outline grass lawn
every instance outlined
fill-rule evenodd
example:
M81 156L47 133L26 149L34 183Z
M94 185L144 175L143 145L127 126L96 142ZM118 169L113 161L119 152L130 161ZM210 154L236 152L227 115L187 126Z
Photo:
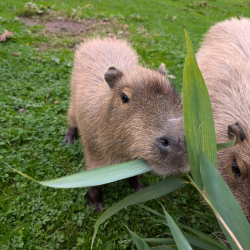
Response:
M87 206L86 196L87 188L71 189L56 189L43 187L24 178L11 170L5 163L39 180L52 179L84 170L84 157L79 139L75 145L67 146L62 143L67 129L66 113L69 105L69 84L75 46L86 37L100 35L113 35L130 40L140 56L140 60L143 65L155 69L163 62L171 75L175 76L173 86L181 93L183 67L186 53L183 24L187 29L197 52L204 34L212 24L230 17L250 16L250 2L222 0L218 1L196 2L184 0L155 1L137 0L118 1L104 0L48 0L30 2L23 0L0 0L0 36L5 29L15 34L4 42L0 42L0 245L0 249L70 249L90 249L93 226L99 215ZM137 206L132 206L119 212L100 227L93 249L136 249L126 228L121 222L125 223L133 231L143 238L160 237L167 236L169 229L158 224L150 213ZM198 194L192 187L188 186L161 198L161 202L175 220L201 230L209 234L214 233L221 238L218 225L205 217L194 217L195 212L211 212L202 203ZM125 179L105 186L103 190L104 210L133 192ZM52 24L60 21L70 21L82 23L78 30L72 33L70 28L64 27L60 32L53 30ZM161 179L151 174L144 174L140 180L147 186ZM151 201L144 204L162 213L158 201Z

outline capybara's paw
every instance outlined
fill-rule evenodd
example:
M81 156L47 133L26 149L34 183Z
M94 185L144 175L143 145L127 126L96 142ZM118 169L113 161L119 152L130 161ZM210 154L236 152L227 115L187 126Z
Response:
M134 192L137 192L143 189L144 188L146 187L141 183L139 181L138 184L136 188L135 187Z
M78 134L77 131L77 127L73 127L69 126L68 129L68 130L65 136L64 140L64 144L66 144L66 143L70 145L75 143L75 142L77 139Z
M95 213L99 213L99 212L103 211L103 206L102 202L94 203L90 201L89 200L88 204L90 207L94 207L95 209Z
M130 186L134 191L135 192L137 192L141 190L145 187L140 181L139 183L138 176L134 176L129 178L128 177L128 182Z

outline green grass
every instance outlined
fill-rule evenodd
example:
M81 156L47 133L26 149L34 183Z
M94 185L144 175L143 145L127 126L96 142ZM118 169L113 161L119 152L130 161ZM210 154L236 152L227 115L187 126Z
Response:
M25 13L37 18L36 11L27 12L24 7L28 1L20 0L0 1L0 34L6 29L15 33L13 37L0 44L0 186L0 249L90 249L93 226L99 215L93 213L93 209L89 208L85 196L88 189L55 189L42 187L20 176L7 167L5 163L39 180L45 180L67 175L84 170L84 158L80 141L70 147L62 144L67 128L66 114L69 103L69 84L73 61L72 46L79 41L80 37L56 36L45 31L43 24L30 28L16 17ZM131 41L139 54L142 64L151 68L157 68L161 62L165 63L169 73L177 76L173 84L180 93L182 84L182 73L185 56L185 39L182 27L186 27L197 51L203 35L212 24L233 16L250 16L250 2L234 1L207 1L208 7L189 1L182 0L170 1L148 1L144 0L132 1L95 1L69 0L49 1L34 1L46 14L39 18L44 20L64 16L70 16L78 6L84 7L78 17L84 19L110 20L110 27L102 27L89 31L87 35L92 36L98 33L105 34L108 28L112 33L123 36L123 25L128 25L127 39ZM119 212L100 227L93 249L136 249L122 221L133 231L142 237L156 237L170 231L154 221L151 214L133 205ZM161 202L175 220L201 230L206 233L218 231L217 224L202 217L193 217L194 211L209 212L209 209L201 204L199 196L192 187L185 187L161 199ZM133 192L125 180L104 186L103 197L105 209ZM161 178L146 173L141 180L147 186ZM161 207L157 201L150 201L145 204L161 213ZM52 7L54 12L53 16L47 15ZM39 49L44 44L49 46ZM12 55L17 52L18 56Z

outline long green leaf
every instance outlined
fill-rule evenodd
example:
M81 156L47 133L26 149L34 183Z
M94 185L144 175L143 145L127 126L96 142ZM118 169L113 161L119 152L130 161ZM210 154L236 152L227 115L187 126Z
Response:
M178 226L185 229L190 231L197 235L200 239L210 243L214 248L214 249L218 249L229 250L223 243L219 242L210 236L198 230L192 228L188 226L184 225L180 223L177 223ZM192 244L191 241L190 243Z
M133 232L124 224L130 233L132 237L134 242L136 245L138 250L152 250L145 241Z
M206 155L202 152L200 153L201 173L206 193L212 205L230 229L244 250L246 249L250 249L250 226L240 206L231 191L222 177L218 171L213 165ZM235 243L231 236L229 236L228 232L223 225L222 229L226 236L232 248L239 250Z
M187 151L192 175L196 184L202 189L203 186L200 172L199 159L200 148L205 153L215 166L217 161L216 142L215 130L212 110L209 95L203 78L198 66L193 48L192 43L185 29L184 29L186 40L187 54L184 67L183 78L183 103L184 123Z
M169 193L181 187L185 186L188 182L185 181L179 178L177 178L169 177L151 185L147 187L140 191L128 196L113 206L109 208L100 216L95 225L95 229L92 240L92 246L97 233L98 228L100 224L101 224L106 220L117 212L126 207L135 204L143 202L160 197Z
M209 213L204 213L199 211L195 211L195 214L193 214L193 217L200 217L205 218L211 221L216 222L217 222L217 220L215 214Z
M158 216L164 219L166 218L164 215L148 207L141 204L136 205L148 211L149 212L150 212L156 215L157 216Z
M188 242L192 245L200 248L206 250L221 250L224 248L221 248L215 245L210 242L203 239L198 238L187 234L184 234L185 237Z
M208 248L209 246L211 250L212 249L229 250L224 244L216 240L210 236L205 234L202 232L198 230L192 228L188 226L184 225L180 223L176 223L179 228L182 228L190 231L198 236L200 240L208 243L207 246ZM156 220L157 222L162 223L167 226L170 227L167 221L165 220ZM192 244L191 241L190 244ZM211 248L212 247L214 248Z
M225 143L217 143L217 151L228 148L234 145L235 141L236 141L236 137L234 135L234 139L232 141Z
M185 233L184 236L189 243L194 246L207 250L220 250L224 249L217 246L206 240L192 236L189 235ZM144 241L147 242L151 243L160 244L174 245L176 244L175 240L174 240L170 238L144 238ZM227 250L229 249L227 248L226 248Z
M38 181L12 168L15 171L26 178L34 181L44 186L56 188L72 188L85 187L101 185L123 179L142 174L152 170L147 163L141 160L136 160L124 163L108 166L90 170L51 180L45 181Z
M174 238L174 239L179 250L192 250L192 248L188 242L185 238L183 234L172 218L168 213L163 206L161 207L163 208L167 221L168 221L168 225Z
M165 245L160 245L162 246L158 246L151 249L153 250L175 250L169 246Z
M223 243L219 242L213 238L205 234L198 230L192 228L188 226L184 225L180 223L175 223L180 227L186 229L192 232L202 239L203 239L206 241L212 243L210 244L214 246L215 250L217 246L219 250L220 249L229 250ZM146 210L164 219L166 218L164 215L160 213L155 211L148 207L140 204L136 205L140 207L141 207ZM169 226L166 220L156 220L158 221L165 224L165 225ZM215 218L216 218L214 215L212 216Z
M146 242L160 244L175 245L176 245L175 240L171 238L144 238L143 240Z

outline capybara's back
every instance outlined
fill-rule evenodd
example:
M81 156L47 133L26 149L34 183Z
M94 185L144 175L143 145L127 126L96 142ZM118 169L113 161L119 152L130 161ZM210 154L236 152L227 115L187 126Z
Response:
M236 136L236 143L232 147L218 152L218 169L237 199L249 220L250 220L250 203L249 199L250 191L250 144L249 140L250 124L249 120L250 114L250 20L246 18L237 19L234 18L221 22L212 27L206 36L201 48L197 54L197 60L208 89L212 105L217 138L217 142L224 142Z
M69 125L68 131L65 137L65 142L72 144L76 139L78 129L84 149L87 170L137 159L143 159L149 163L154 171L161 175L166 175L188 171L189 167L187 161L182 114L182 106L178 95L166 78L165 66L162 64L157 71L144 68L137 64L137 55L125 41L110 38L90 40L80 45L76 53L71 85L71 94L72 102L68 113ZM101 203L98 187L91 187L89 191L89 204ZM134 177L129 181L134 190L139 190L141 186ZM100 211L102 207L96 205L96 210Z

